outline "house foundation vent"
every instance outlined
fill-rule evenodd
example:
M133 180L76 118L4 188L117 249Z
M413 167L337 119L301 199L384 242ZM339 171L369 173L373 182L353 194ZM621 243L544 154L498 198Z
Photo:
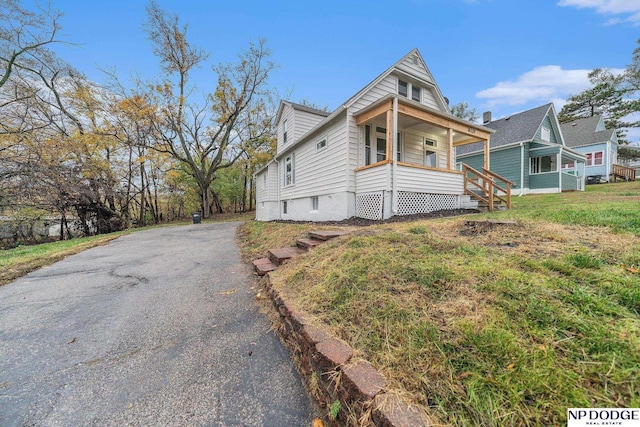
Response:
M421 193L400 191L398 194L398 215L407 215L432 212L433 211L458 209L458 199L456 195L436 194Z
M384 199L383 192L375 192L373 193L362 193L356 194L356 216L360 218L375 220L379 220L383 219L383 201Z

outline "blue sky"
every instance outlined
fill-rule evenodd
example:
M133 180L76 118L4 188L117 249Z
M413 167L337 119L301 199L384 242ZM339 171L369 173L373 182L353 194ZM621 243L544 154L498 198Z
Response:
M232 61L250 41L265 37L278 67L270 82L294 101L307 100L333 110L414 47L419 49L442 91L452 104L465 101L480 112L492 110L494 119L553 101L559 111L566 97L588 87L587 72L596 67L622 69L629 63L640 34L640 0L450 0L342 1L326 0L320 2L290 1L234 1L158 0L161 9L178 14L182 23L189 23L188 35L191 43L210 51L209 64ZM159 75L158 65L142 27L147 1L135 0L53 0L53 6L63 12L63 36L78 45L59 49L61 55L94 81L106 80L100 69L115 69L124 80L132 73L149 79ZM211 92L215 85L215 78L208 65L192 76L201 91ZM634 142L640 139L640 131L630 134Z

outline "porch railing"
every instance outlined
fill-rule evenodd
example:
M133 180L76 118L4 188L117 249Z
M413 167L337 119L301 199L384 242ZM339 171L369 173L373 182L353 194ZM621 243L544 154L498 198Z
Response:
M634 181L636 178L636 173L635 169L630 168L617 164L613 164L613 177L615 181L620 178L626 181Z
M464 175L464 192L469 195L487 204L488 211L493 212L495 206L504 203L507 209L511 209L511 187L514 183L499 175L485 168L481 172L465 164L462 164Z

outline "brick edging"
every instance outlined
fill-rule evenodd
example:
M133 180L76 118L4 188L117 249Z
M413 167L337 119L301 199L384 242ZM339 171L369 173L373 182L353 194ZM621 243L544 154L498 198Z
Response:
M322 407L330 407L333 402L339 400L343 409L338 414L335 425L367 425L377 427L415 427L432 425L427 416L420 410L411 406L394 394L386 393L387 381L369 362L359 359L353 358L353 349L347 344L333 337L326 331L311 324L305 314L295 309L271 283L270 279L267 275L265 283L265 290L278 314L279 323L275 328L281 340L290 351L300 373L314 397Z

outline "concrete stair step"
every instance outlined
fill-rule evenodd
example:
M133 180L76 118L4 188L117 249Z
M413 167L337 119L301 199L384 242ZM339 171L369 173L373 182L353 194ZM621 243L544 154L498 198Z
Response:
M278 267L268 258L261 258L256 260L252 261L252 263L256 272L259 276L263 276L272 271Z
M296 246L301 249L306 250L312 249L321 244L325 241L312 238L301 238L296 240Z
M268 256L272 263L276 265L281 265L285 261L295 256L306 252L304 250L297 247L287 247L283 248L269 249L268 252Z
M325 241L341 236L345 235L350 233L348 231L336 230L324 230L320 231L310 231L308 234L311 238Z

